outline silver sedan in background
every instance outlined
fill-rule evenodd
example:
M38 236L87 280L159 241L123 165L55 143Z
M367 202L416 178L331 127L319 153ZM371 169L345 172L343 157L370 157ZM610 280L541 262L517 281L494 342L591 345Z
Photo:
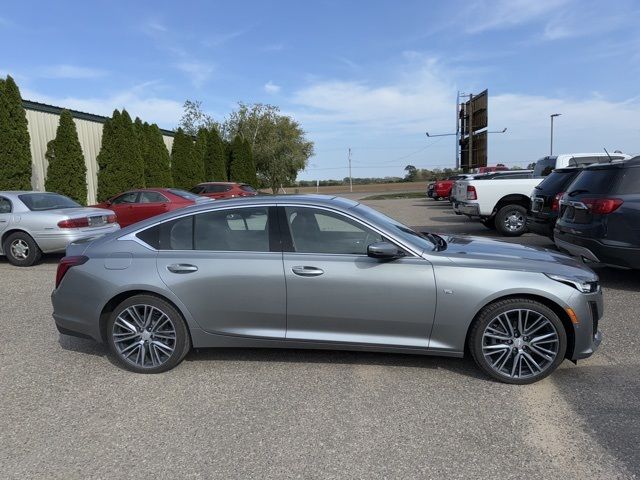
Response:
M152 218L91 242L71 244L59 266L52 298L55 323L61 333L88 337L107 344L118 365L138 373L159 373L177 366L192 347L299 348L362 350L462 357L468 351L483 371L499 381L521 384L534 382L550 374L566 358L574 361L591 355L602 341L598 326L603 310L602 294L595 273L574 259L557 252L477 238L419 233L376 211L350 200L323 196L269 196L199 205Z
M11 264L18 266L30 266L37 262L43 253L53 253L64 252L68 244L74 241L95 237L116 231L120 228L114 213L110 210L96 208L84 207L67 197L56 193L29 191L0 191L0 255L5 255Z

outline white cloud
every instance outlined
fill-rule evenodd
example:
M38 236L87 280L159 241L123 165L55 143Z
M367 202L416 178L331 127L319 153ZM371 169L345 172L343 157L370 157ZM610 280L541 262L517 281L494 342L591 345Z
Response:
M457 72L448 69L434 59L427 59L421 66L404 71L395 81L381 84L339 80L317 80L293 94L291 100L295 107L291 114L301 121L312 137L319 140L318 150L322 149L321 141L343 141L366 143L388 141L389 146L404 144L425 138L425 131L443 133L453 131ZM547 153L549 142L549 115L554 112L563 114L556 122L555 151L602 151L603 147L634 153L640 152L640 127L637 122L640 98L635 98L624 101L614 101L596 94L584 98L564 98L552 95L546 96L527 95L516 92L493 94L490 90L489 105L490 130L508 129L506 134L490 136L489 147L490 163L526 164ZM452 140L440 143L431 150L429 158L448 159L453 162Z
M275 84L271 81L269 81L263 87L265 91L269 94L276 94L280 92L281 88L280 86Z
M202 42L204 46L212 48L215 47L219 47L247 33L250 29L243 29L224 33L210 34Z
M146 95L149 84L144 84L112 94L100 97L85 97L65 96L61 97L51 96L27 89L22 89L22 97L29 100L100 115L110 116L115 109L126 109L133 119L137 116L150 123L156 123L163 128L175 128L182 114L182 102L159 97L155 95Z
M86 79L102 77L108 74L105 70L68 64L59 64L45 67L42 72L42 76L46 78L69 79Z
M467 33L478 33L495 29L509 28L537 20L554 13L560 8L566 5L570 0L479 0L474 3L465 7L464 22Z
M193 60L191 61L186 61L175 64L175 67L187 75L193 85L197 88L201 88L211 77L215 70L213 65L198 61Z

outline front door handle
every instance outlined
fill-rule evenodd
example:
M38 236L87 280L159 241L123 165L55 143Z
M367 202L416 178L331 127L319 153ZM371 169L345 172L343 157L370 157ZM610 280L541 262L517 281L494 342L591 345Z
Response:
M316 267L310 266L292 266L292 272L297 275L301 276L310 277L319 276L323 274L324 270Z
M170 272L179 274L192 273L198 271L198 267L194 265L190 264L171 264L173 265L168 265L167 268Z

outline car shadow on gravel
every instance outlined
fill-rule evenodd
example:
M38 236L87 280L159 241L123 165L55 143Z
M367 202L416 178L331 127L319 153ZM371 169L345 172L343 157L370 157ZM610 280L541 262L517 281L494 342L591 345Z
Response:
M58 343L65 350L85 354L103 357L108 355L108 350L106 346L91 339L85 339L83 338L59 334Z
M624 270L608 267L595 266L587 264L589 266L598 274L602 287L606 288L621 290L636 293L640 291L640 276L636 270Z
M364 352L329 350L281 349L247 349L214 348L210 349L193 349L185 359L188 361L270 362L315 364L340 365L352 365L415 368L426 369L440 369L482 380L493 381L478 369L472 359L467 357L462 358L390 353Z

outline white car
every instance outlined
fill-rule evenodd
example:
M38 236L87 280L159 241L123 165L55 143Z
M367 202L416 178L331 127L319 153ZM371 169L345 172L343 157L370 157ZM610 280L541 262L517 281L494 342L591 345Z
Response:
M597 163L605 163L616 160L624 160L633 158L629 155L618 152L610 154L603 152L598 153L574 153L543 157L535 162L534 173L534 177L545 177L551 173L554 169L559 168L582 166Z
M11 264L18 266L30 266L37 262L43 253L53 253L64 252L69 243L89 238L94 238L120 229L114 211L99 208L83 207L68 197L55 193L31 191L0 191L0 255L5 255Z

